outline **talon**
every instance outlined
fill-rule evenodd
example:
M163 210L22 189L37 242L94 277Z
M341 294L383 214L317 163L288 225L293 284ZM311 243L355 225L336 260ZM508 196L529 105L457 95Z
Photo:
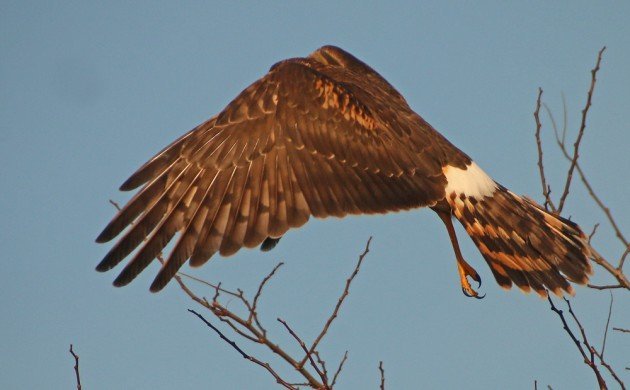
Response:
M463 259L452 223L450 208L447 212L436 206L434 209L442 220L448 232L455 254L462 290L465 296L480 299L484 298L485 294L481 296L471 287L467 277L469 276L479 284L477 288L481 287L482 282L480 277L476 270Z
M478 273L468 264L462 259L457 262L458 270L460 277L460 281L464 294L468 297L473 297L478 299L482 299L485 295L480 296L471 286L467 278L469 277L478 283L478 289L481 285L481 279Z
M473 281L474 279L478 284L477 288L480 288L482 285L482 281L481 277L477 274L475 279L475 277L473 277Z
M463 279L465 282L462 282L462 291L465 296L468 297L479 299L483 299L485 296L485 294L481 295L477 294L479 293L473 289L472 288L468 282L467 279Z

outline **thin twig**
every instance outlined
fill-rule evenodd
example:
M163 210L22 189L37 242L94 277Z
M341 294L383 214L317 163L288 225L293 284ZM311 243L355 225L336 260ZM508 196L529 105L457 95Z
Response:
M542 189L542 193L545 199L544 206L547 211L550 207L555 211L555 207L551 199L550 194L550 188L547 184L544 167L543 160L543 153L542 144L540 136L541 127L540 116L539 116L541 105L541 99L543 92L542 88L538 88L538 95L536 103L536 108L534 112L534 116L536 125L535 135L538 153L538 162L539 172L541 180Z
M79 356L74 352L72 343L71 345L70 343L69 353L73 356L75 362L74 367L75 374L77 385L77 390L81 390L82 389L80 377L79 364Z
M596 233L598 228L600 224L598 223L596 223L593 228L592 232L590 233L588 237L588 241L589 245L590 245L593 238Z
M611 290L610 293L610 302L608 315L604 334L601 351L600 360L602 360L605 352L606 343L608 331L609 328L612 311L613 303L613 295Z
M599 285L587 284L587 287L594 289L601 290L606 290L622 288L627 288L621 285L605 285L601 286Z
M111 199L109 199L109 203L113 205L117 210L118 211L120 212L121 210L121 208L119 204Z
M630 333L630 329L626 329L617 327L613 327L613 330L618 331L624 333Z
M287 330L295 339L306 354L307 357L312 366L320 377L325 387L329 387L326 385L328 381L325 372L322 372L313 358L312 355L315 354L315 351L309 351L305 343L293 330L288 324L287 322L280 318L277 318L277 320L284 325Z
M239 294L233 292L222 288L220 286L221 283L215 285L202 279L196 277L186 273L180 271L180 272L176 273L181 276L185 277L194 281L208 286L212 288L218 292L226 293L227 294L239 298Z
M563 324L565 330L576 346L584 359L584 363L590 367L596 376L600 390L607 389L607 385L594 361L594 348L591 348L586 337L583 327L575 315L571 307L570 302L566 298L564 299L568 307L570 313L578 326L582 336L582 343L588 348L590 355L590 359L580 342L570 328L566 320L562 310L558 309L554 304L550 296L547 297L550 304L551 310L558 314Z
M621 285L626 289L630 290L630 282L625 275L621 269L615 267L609 262L600 255L595 249L591 247L592 260L599 265L605 269L609 273L616 278L620 285Z
M579 175L581 180L590 196L602 211L606 217L614 231L617 238L621 241L624 246L625 250L620 259L617 266L614 266L600 255L591 247L591 251L593 255L592 260L599 265L616 278L622 288L630 290L630 282L623 272L624 261L630 252L630 245L628 241L621 231L612 213L597 194L587 178L578 161L576 161L575 167ZM569 161L573 160L567 149L566 145L559 135L557 125L552 112L545 104L544 106L551 120L557 144L564 157ZM610 286L592 286L592 288L600 289L617 288ZM565 112L566 117L566 108L564 108Z
M589 109L592 103L592 98L596 83L596 75L599 70L603 53L607 47L604 46L599 52L595 68L591 72L591 83L590 88L587 94L587 101L582 113L582 119L576 140L574 144L574 148L572 160L567 174L567 178L565 184L558 206L557 211L559 215L562 211L569 192L573 174L575 168L579 157L579 149L584 133L586 126L586 122Z
M380 390L385 390L385 373L382 360L380 361L378 366L380 374Z
M284 263L280 261L272 270L261 282L255 295L248 319L248 323L253 319L261 330L266 336L266 331L261 324L258 319L257 312L257 307L259 299L262 293L264 287L267 282L274 276L276 272Z
M254 363L259 365L264 368L276 379L277 383L282 385L287 389L293 390L296 387L291 386L288 382L284 381L275 370L272 369L269 363L260 361L260 360L246 353L233 341L228 338L217 328L203 317L202 315L191 309L188 309L189 312L195 315L205 323L209 327L217 333L221 339L222 339L240 353L243 358L248 360Z
M369 252L369 247L373 237L369 237L365 247L364 252L360 255L357 263L354 270L350 276L346 281L346 285L342 294L339 298L337 303L333 312L326 322L322 330L313 343L309 350L311 354L314 351L319 343L327 332L334 319L338 316L339 310L345 299L348 295L350 286L352 282L358 273L364 259ZM300 361L300 365L303 366L308 358L308 354Z
M252 334L253 337L257 342L266 346L274 353L278 355L290 365L296 369L309 383L312 388L321 388L322 384L303 367L299 366L298 361L293 358L277 344L268 339L255 325L240 317L217 302L209 304L207 300L200 298L185 285L179 276L175 275L175 279L186 294L196 302L210 310L216 316L223 321L226 317L238 324Z
M318 351L314 351L314 354L316 358L318 363L321 367L323 374L322 379L324 380L327 385L328 381L328 373L325 361L321 358L320 354Z
M603 355L593 348L592 347L592 352L598 357L602 366L605 367L610 374L617 382L622 390L626 390L625 384L624 383L619 377L617 374L608 363L604 361L603 356Z
M331 388L335 388L334 387L341 372L344 364L346 362L348 355L348 351L346 350L342 359L333 377L332 381L330 385Z

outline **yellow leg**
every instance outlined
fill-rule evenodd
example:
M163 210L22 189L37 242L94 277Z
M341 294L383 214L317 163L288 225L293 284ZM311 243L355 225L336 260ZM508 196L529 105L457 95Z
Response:
M469 276L481 286L481 279L477 271L464 260L460 250L455 231L452 222L450 211L445 211L434 208L437 213L445 225L455 253L460 281L464 295L480 299L486 295L479 295L471 286L467 278Z

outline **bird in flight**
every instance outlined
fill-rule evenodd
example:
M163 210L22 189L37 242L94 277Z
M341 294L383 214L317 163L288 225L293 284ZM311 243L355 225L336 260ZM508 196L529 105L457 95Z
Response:
M488 264L498 284L507 289L514 284L526 292L533 290L544 298L549 290L558 295L574 293L570 282L585 284L591 271L589 246L585 235L575 223L549 212L530 199L515 194L493 180L467 155L456 147L411 109L401 94L372 68L346 51L334 46L324 46L304 58L287 59L272 66L268 73L245 89L219 113L174 141L138 169L119 189L127 191L143 186L118 213L97 238L98 243L108 242L127 230L96 267L98 271L108 271L138 249L115 280L114 286L126 286L152 262L177 234L177 240L150 287L153 292L162 290L187 260L192 267L203 265L217 252L222 256L232 255L243 247L270 250L288 230L304 225L311 216L319 218L364 214L377 214L427 207L436 212L445 226L453 247L463 292L468 296L481 298L468 279L481 283L480 274L463 259L452 222L453 215L462 224Z

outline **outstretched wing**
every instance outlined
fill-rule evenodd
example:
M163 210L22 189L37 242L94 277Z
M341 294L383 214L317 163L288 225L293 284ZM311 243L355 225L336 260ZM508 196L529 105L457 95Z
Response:
M444 197L445 179L442 173L445 158L443 138L410 109L395 89L369 67L340 49L325 47L307 58L287 60L274 65L269 73L246 89L219 114L178 139L146 163L121 186L122 191L144 186L115 217L98 237L97 242L109 241L132 225L98 265L97 270L104 271L112 268L143 244L113 283L118 286L127 285L155 258L178 232L180 236L151 287L152 292L161 290L189 258L192 266L202 265L217 251L224 256L232 255L241 248L258 246L266 237L279 237L289 229L303 225L311 217L344 216L348 214L381 213L429 205ZM332 53L326 60L322 55Z

